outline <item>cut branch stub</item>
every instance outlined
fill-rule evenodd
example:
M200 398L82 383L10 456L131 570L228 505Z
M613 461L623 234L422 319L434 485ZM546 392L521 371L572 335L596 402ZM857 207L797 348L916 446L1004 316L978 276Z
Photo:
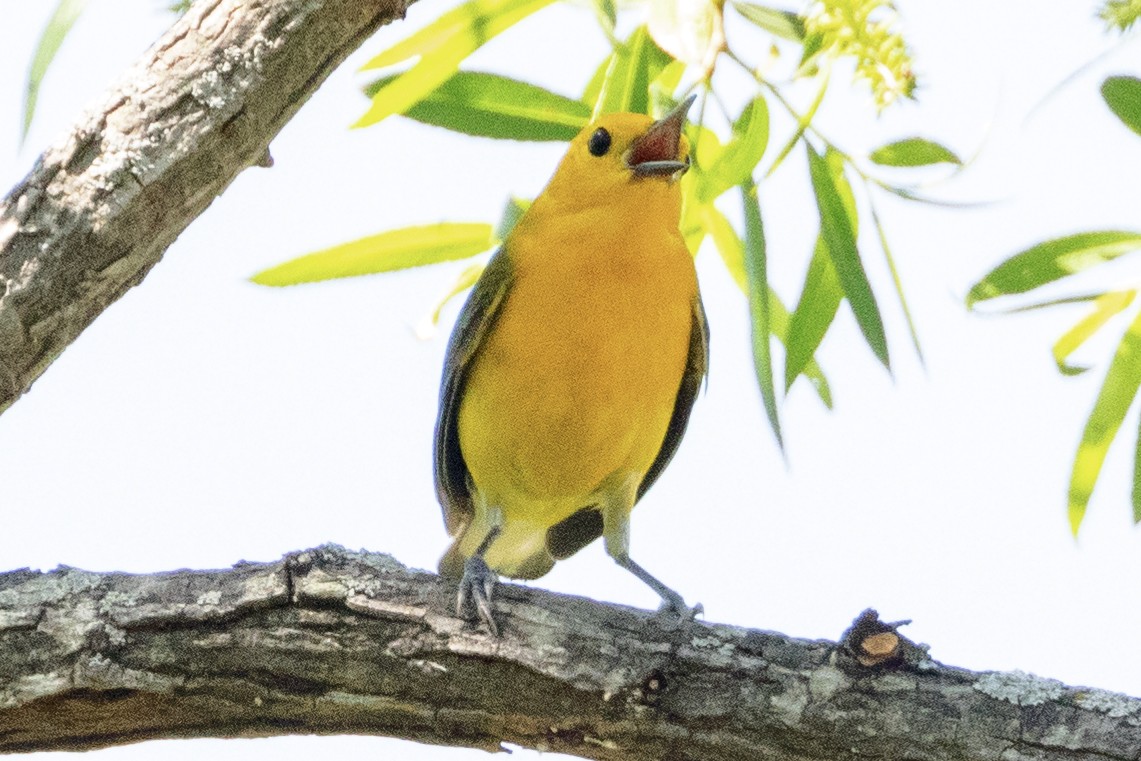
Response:
M929 659L926 648L910 641L898 633L898 628L911 623L910 620L888 623L881 621L877 612L873 609L866 609L854 621L841 637L840 643L842 652L854 659L859 666L867 668L876 667L888 668L906 663L915 666Z

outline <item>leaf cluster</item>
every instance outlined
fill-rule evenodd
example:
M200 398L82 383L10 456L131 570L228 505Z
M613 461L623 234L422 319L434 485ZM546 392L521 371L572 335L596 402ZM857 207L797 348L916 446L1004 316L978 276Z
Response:
M1129 313L1096 400L1081 437L1073 465L1068 494L1068 512L1072 531L1077 534L1110 446L1133 405L1141 385L1141 305L1137 304L1135 287L1070 295L1017 304L1006 311L1021 311L1086 305L1083 316L1054 343L1053 354L1059 372L1070 377L1084 373L1092 368L1071 362L1072 355L1098 332L1111 330L1119 313ZM1005 260L971 287L966 302L970 309L995 299L1033 293L1058 282L1069 283L1071 278L1141 249L1141 232L1109 230L1080 233L1041 242ZM1104 80L1100 91L1106 104L1125 126L1141 136L1141 79L1131 76L1111 76ZM1141 523L1141 429L1137 435L1132 497L1133 521Z
M775 438L782 443L779 402L799 377L805 377L825 406L832 407L832 391L816 355L842 304L847 301L874 357L890 370L888 341L877 295L868 280L858 232L862 208L872 219L917 351L919 343L880 219L870 203L873 191L914 197L914 190L873 176L865 166L909 170L943 164L957 167L962 163L950 149L925 138L909 137L880 146L859 163L816 132L813 119L828 90L831 61L845 56L901 66L903 41L881 14L884 3L849 4L818 3L809 18L787 10L736 0L730 5L736 15L726 19L725 6L713 0L651 0L647 22L618 40L614 4L597 0L593 9L612 48L574 98L511 77L459 68L470 53L526 16L541 11L551 0L470 0L366 62L364 71L394 68L363 88L371 104L354 126L366 128L396 114L428 124L481 138L568 141L599 114L613 112L660 114L696 90L703 95L695 123L689 126L696 164L682 182L685 204L681 228L692 253L709 239L749 303L756 377ZM446 224L391 231L315 252L253 276L256 283L280 286L419 265L476 254L501 242L519 214L520 204L512 199L493 237L490 225ZM769 285L764 216L756 178L775 172L798 146L803 146L821 227L798 303L791 311ZM752 25L771 36L773 45L792 46L798 55L796 77L817 82L814 99L803 114L793 106L782 87L742 61L730 43L734 23ZM736 114L724 109L713 73L721 63L745 69L756 84L754 94ZM766 162L770 141L770 108L786 110L795 123L774 157ZM707 120L709 104L719 107L729 127L719 134ZM777 371L772 339L785 344L783 373ZM475 277L469 269L449 292L449 298L464 290ZM861 44L839 45L843 29ZM851 181L854 176L867 203L858 203ZM821 21L829 13L841 15L842 22ZM443 239L464 241L462 246L440 245ZM877 94L876 106L886 105L887 96ZM874 41L884 49L882 55L870 50ZM727 202L740 212L724 211Z
M964 164L952 150L930 139L914 136L890 141L857 160L821 134L814 119L829 90L833 63L851 60L856 78L868 83L877 111L915 94L912 54L897 27L898 14L890 0L815 0L801 13L742 0L639 0L649 20L619 40L615 0L592 0L591 8L612 48L575 98L515 78L461 68L471 53L554 0L469 0L371 59L362 69L387 71L363 89L371 104L354 126L367 128L395 115L480 138L537 141L568 141L599 114L620 111L660 114L697 89L703 94L696 122L689 127L696 163L684 180L683 234L692 253L708 239L749 303L755 373L771 428L783 449L779 404L800 376L805 378L824 405L833 407L832 389L816 355L845 302L873 356L891 372L889 342L879 304L885 294L875 292L866 273L868 252L859 235L860 223L871 221L916 353L922 362L920 340L875 201L880 193L925 202L915 184L899 185L877 174L883 168L897 176L944 164L956 171ZM1141 305L1134 286L1044 299L1012 306L1008 311L1086 306L1084 314L1052 347L1059 373L1083 374L1091 368L1071 358L1095 334L1124 325L1075 456L1068 497L1070 523L1077 533L1108 450L1133 405L1141 385ZM529 202L510 198L498 223L440 223L386 231L301 256L254 275L257 284L280 286L385 272L477 256L502 242ZM1141 249L1141 233L1107 229L1043 241L1005 260L970 288L968 308L1034 292ZM802 146L819 226L797 302L790 310L768 283L769 257L758 181L775 173ZM784 84L747 62L732 43L742 23L770 35L772 58L791 50L797 61L793 80L814 82L816 95L802 110L794 106ZM23 115L23 136L31 126L41 84L60 47L87 5L86 0L58 0L29 66ZM1125 126L1141 136L1141 78L1111 75L1100 87L1104 102ZM744 69L755 83L755 92L738 113L726 110L713 73L724 63ZM1105 0L1099 14L1111 29L1127 32L1141 14L1140 0ZM436 322L445 303L475 283L483 265L467 267L432 313ZM788 112L795 126L771 152L770 109ZM1141 434L1138 430L1132 497L1134 520L1141 523ZM717 132L706 117L709 102L720 109L729 130ZM778 368L773 338L784 345L784 368ZM180 0L167 7L184 13L190 2Z

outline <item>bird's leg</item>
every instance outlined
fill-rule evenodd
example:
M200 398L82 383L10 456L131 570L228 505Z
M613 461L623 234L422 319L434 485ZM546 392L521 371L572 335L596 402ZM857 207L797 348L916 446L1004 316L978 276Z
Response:
M663 583L630 558L627 553L620 556L614 556L615 562L621 567L629 571L658 594L662 598L662 603L659 612L665 614L673 613L677 616L679 625L692 620L699 614L703 612L703 606L699 603L691 608L687 605L681 595Z
M492 597L497 578L496 574L490 569L483 557L485 552L500 532L500 526L495 525L489 531L472 556L465 560L463 576L460 581L457 595L456 612L460 618L467 618L466 612L469 602L474 603L478 618L485 622L493 636L498 636L499 632L493 616L494 612Z
M663 601L658 613L677 615L677 626L693 620L700 613L704 611L700 603L691 608L687 606L682 596L659 580L630 558L629 553L629 508L618 503L615 509L603 509L604 532L606 551L619 566L629 571L658 594Z

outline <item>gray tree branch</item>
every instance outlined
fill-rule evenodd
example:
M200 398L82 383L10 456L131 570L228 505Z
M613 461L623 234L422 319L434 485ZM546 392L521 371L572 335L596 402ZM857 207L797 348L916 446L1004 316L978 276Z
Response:
M82 118L62 141L45 151L25 179L0 202L0 412L10 406L99 313L144 277L173 241L241 171L268 158L267 147L273 137L341 61L381 25L402 16L411 0L277 0L253 3L236 0L199 0L143 57L110 92L103 105Z
M764 759L844 761L858 759L1135 760L1141 757L1141 700L1019 673L975 673L939 664L866 612L839 643L791 639L774 633L703 623L671 630L647 612L505 584L498 588L500 639L451 615L455 585L429 573L407 569L389 557L326 547L290 555L275 564L242 564L226 571L181 571L150 575L98 574L65 567L49 573L18 571L0 575L0 752L86 749L156 738L265 736L309 733L386 735L424 742L494 750L505 742L597 759Z

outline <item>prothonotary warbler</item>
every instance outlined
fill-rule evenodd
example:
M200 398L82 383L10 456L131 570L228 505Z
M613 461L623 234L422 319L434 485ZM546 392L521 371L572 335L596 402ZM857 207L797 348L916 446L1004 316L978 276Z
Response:
M493 256L463 307L447 348L435 435L435 483L452 543L440 563L440 573L460 580L456 611L463 617L471 603L493 633L497 633L491 597L497 574L521 579L536 579L601 535L608 555L660 594L664 608L683 618L693 615L681 596L630 559L629 524L631 509L657 479L678 448L708 366L708 330L692 258L679 231L682 198L678 181L690 165L688 140L681 133L692 96L661 120L625 113L602 115L573 140L551 180Z

